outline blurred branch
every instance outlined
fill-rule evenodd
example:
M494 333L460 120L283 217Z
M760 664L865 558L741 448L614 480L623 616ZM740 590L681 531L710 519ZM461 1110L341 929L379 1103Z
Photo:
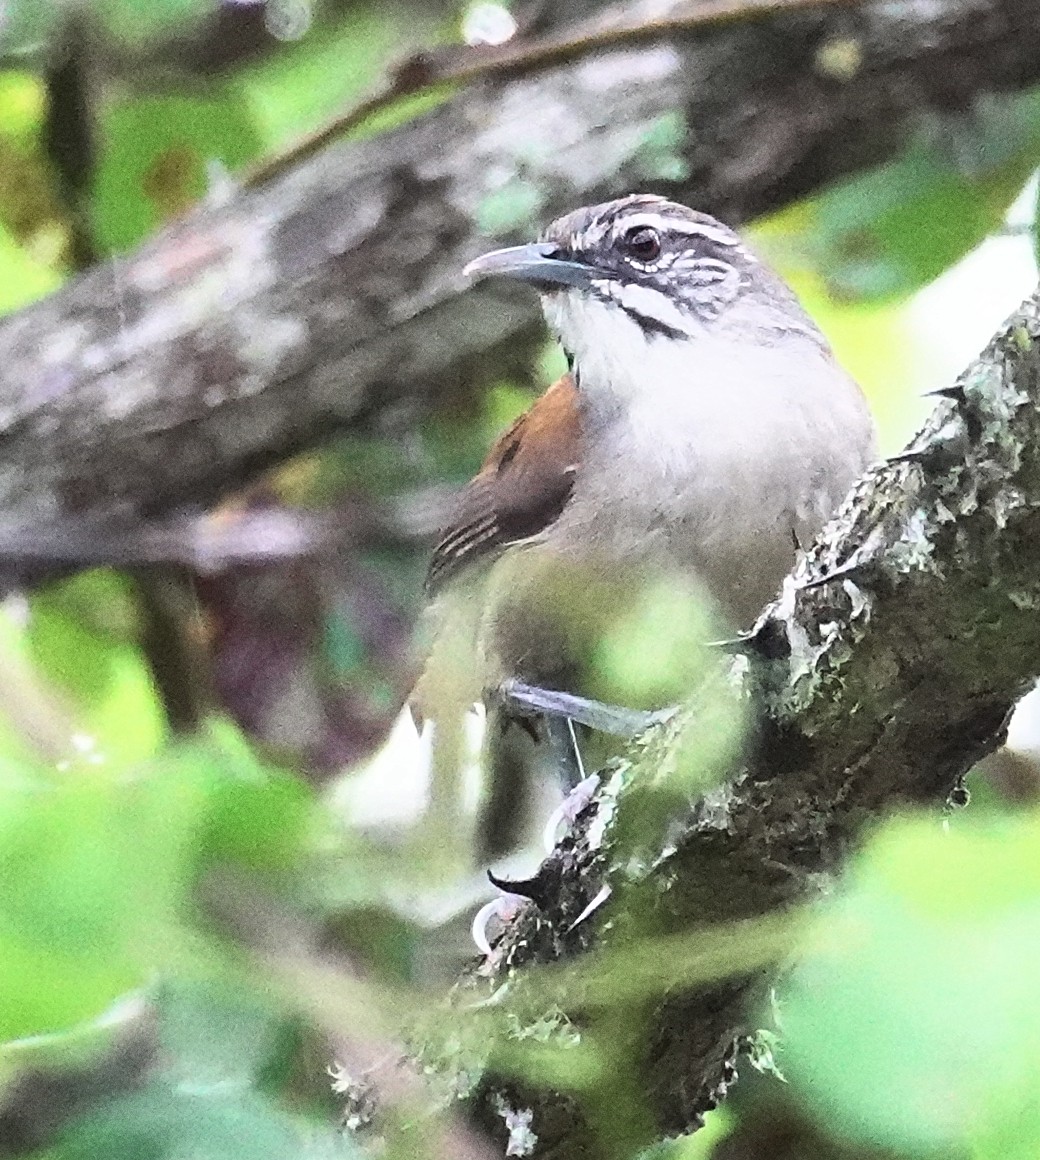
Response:
M31 520L119 510L158 515L187 502L210 502L274 463L341 430L380 421L411 425L436 401L456 396L492 365L498 377L526 368L540 341L537 308L530 294L489 286L467 291L459 271L490 239L528 237L551 216L593 199L650 186L739 222L899 151L924 111L962 118L984 96L1040 82L1034 32L1040 24L1040 0L950 0L942 5L876 0L851 7L836 4L672 36L669 43L629 44L529 76L468 88L433 112L375 138L332 147L265 186L201 209L130 255L95 268L46 300L0 323L0 512ZM602 25L640 13L638 4L611 10ZM829 64L835 42L845 46L840 76ZM657 21L686 9L675 3L657 6Z
M166 567L159 569L135 568L133 572L141 617L140 645L149 665L155 690L170 729L175 733L188 734L200 727L213 703L200 611L194 593L191 576L183 569Z
M206 576L244 566L296 559L321 553L348 533L342 519L309 511L272 507L256 510L227 510L205 514L183 513L164 520L143 520L135 516L93 517L71 517L39 524L0 518L0 583L9 576L20 578L94 567L181 567Z
M48 55L44 74L47 102L43 136L46 152L57 174L57 187L68 216L70 232L70 254L74 270L84 270L97 260L90 229L89 191L93 180L96 156L94 94L91 58L91 39L82 13L74 12L65 19L60 42Z
M848 0L688 0L676 5L673 14L657 17L639 18L640 5L612 9L605 22L602 15L572 30L530 38L518 37L502 45L451 46L416 53L395 65L382 88L286 151L263 162L250 171L245 183L258 186L356 129L403 98L494 78L522 76L579 59L599 51L662 40L674 34L720 26L728 23L838 3L849 4Z
M1040 293L1036 292L947 393L907 451L870 471L736 656L743 691L762 711L754 750L710 799L692 806L688 824L659 848L639 851L646 878L633 886L616 822L661 768L676 768L684 731L700 729L695 705L650 738L618 789L603 788L538 876L537 901L516 919L482 971L462 991L467 1003L510 980L502 995L516 991L527 967L611 944L630 911L649 929L676 931L770 915L816 895L878 817L902 806L934 806L964 798L960 780L979 759L1003 743L1011 710L1040 672ZM673 987L665 1000L646 1004L638 1033L627 1048L662 1135L686 1130L726 1091L741 1039L754 1029L754 1008L745 1000L770 979L750 960L744 976ZM538 1142L532 1156L601 1157L577 1104L549 1090L520 1090L503 1078L486 1082L473 1111L505 1137L501 1108L527 1115ZM608 884L615 898L574 931L573 917Z

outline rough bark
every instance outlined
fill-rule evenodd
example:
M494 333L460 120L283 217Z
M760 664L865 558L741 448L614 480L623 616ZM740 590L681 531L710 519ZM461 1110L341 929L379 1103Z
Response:
M668 834L675 851L649 850L637 861L654 868L638 882L639 897L658 929L673 930L769 914L813 896L821 881L838 868L869 822L899 806L945 804L971 766L1002 743L1010 712L1040 668L1040 290L1007 324L949 393L905 452L869 472L736 656L744 693L762 714L756 742L723 787L696 806L682 835ZM526 965L572 955L603 942L603 919L619 920L609 901L582 932L563 933L606 881L618 895L634 887L616 835L642 784L656 776L685 725L681 721L595 799L540 874L541 898L514 922L485 973L496 987ZM750 976L673 994L652 1016L632 1049L661 1135L685 1130L725 1090L739 1038L749 1032L747 991L757 980ZM476 1100L475 1114L505 1135L501 1108L531 1110L536 1156L598 1158L604 1155L573 1104L548 1091L522 1091L491 1080Z
M374 139L340 145L266 186L202 209L127 257L105 262L49 299L0 323L0 511L26 519L125 509L154 514L191 500L205 502L245 481L257 470L350 425L427 405L471 378L483 362L527 361L539 333L532 296L490 287L467 293L459 270L492 239L529 235L550 216L590 200L650 186L739 222L895 152L924 113L965 115L979 97L1040 81L1040 0L879 0L717 28L671 43L612 51L547 72L465 90L430 114ZM835 39L845 42L844 72L826 64Z

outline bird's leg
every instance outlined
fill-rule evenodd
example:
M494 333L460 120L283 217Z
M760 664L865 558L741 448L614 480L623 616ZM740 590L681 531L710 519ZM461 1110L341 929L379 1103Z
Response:
M553 765L568 792L585 779L585 772L573 721L569 716L544 716L544 726Z
M508 705L521 714L542 713L552 720L563 720L570 723L571 736L575 722L600 732L626 738L634 737L652 726L666 721L674 712L673 708L651 711L634 710L609 704L574 694L533 686L517 680L509 680L503 683L501 691L503 698Z
M568 716L565 720L575 761L577 777L577 784L586 779L586 772L577 737L574 720Z

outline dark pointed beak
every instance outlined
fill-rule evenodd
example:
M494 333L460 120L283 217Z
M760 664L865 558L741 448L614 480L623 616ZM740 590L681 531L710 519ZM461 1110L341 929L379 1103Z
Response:
M591 267L566 256L553 243L532 243L489 252L469 263L462 272L475 280L494 277L502 277L529 283L543 289L554 289L564 287L587 287L596 273Z

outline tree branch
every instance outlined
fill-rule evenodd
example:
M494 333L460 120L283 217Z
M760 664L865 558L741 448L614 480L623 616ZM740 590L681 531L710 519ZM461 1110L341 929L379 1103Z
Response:
M489 286L466 292L460 268L493 239L528 237L551 216L594 199L650 186L738 222L896 152L925 110L962 115L980 96L1040 81L1033 34L1040 23L1040 0L949 0L943 6L911 0L876 0L856 6L790 13L639 48L629 46L531 77L466 90L437 110L378 138L333 148L273 182L199 211L129 256L95 269L50 298L0 324L0 511L29 520L119 509L155 514L187 502L207 502L250 479L257 471L340 430L378 419L404 423L493 366L498 374L527 364L541 333L531 296ZM857 66L837 76L825 64L835 38L852 45Z
M822 878L836 871L870 822L900 806L944 804L976 761L1002 744L1011 711L1040 668L1040 290L1011 319L948 394L905 453L869 471L738 654L744 694L762 711L757 744L722 789L695 806L684 832L638 860L651 869L638 887L641 912L651 928L673 931L764 916L813 897ZM541 900L515 920L485 971L494 988L529 964L566 957L617 938L604 932L604 916L617 928L620 908L607 903L580 931L569 931L575 916L606 883L618 894L633 887L617 847L619 828L648 779L653 780L687 729L705 729L694 707L632 763L630 774L602 790L539 875ZM750 1032L747 996L762 974L677 990L646 1019L626 1051L641 1070L641 1084L661 1135L688 1129L725 1089L740 1037ZM501 1080L488 1082L475 1102L475 1114L504 1136L502 1108L522 1109L537 1140L532 1156L603 1157L573 1104L548 1090L521 1090Z
M688 0L674 4L670 13L660 17L641 17L638 4L614 9L605 22L603 15L560 33L551 33L537 37L518 37L501 45L450 46L417 52L393 67L383 87L302 140L293 143L286 151L261 162L247 174L247 184L256 185L282 173L333 142L352 133L374 117L407 97L495 78L514 78L587 57L595 51L664 40L671 34L685 34L738 21L840 3L849 0Z

